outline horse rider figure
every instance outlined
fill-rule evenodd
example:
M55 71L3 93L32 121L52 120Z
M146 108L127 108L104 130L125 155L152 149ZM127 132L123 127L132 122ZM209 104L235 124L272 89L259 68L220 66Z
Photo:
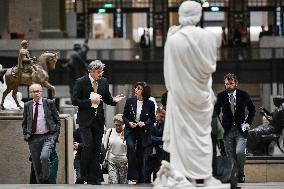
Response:
M21 43L21 48L19 51L18 59L17 70L13 69L12 75L15 77L19 77L19 79L22 75L22 73L29 73L33 76L36 70L33 64L34 64L36 60L36 57L34 57L32 58L28 49L28 46L29 44L27 40L23 40Z

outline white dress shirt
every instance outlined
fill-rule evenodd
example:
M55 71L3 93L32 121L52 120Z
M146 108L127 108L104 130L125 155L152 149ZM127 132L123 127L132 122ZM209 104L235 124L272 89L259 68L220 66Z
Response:
M141 101L137 100L137 106L136 113L136 117L135 121L138 121L136 122L140 121L140 117L142 109L143 101Z

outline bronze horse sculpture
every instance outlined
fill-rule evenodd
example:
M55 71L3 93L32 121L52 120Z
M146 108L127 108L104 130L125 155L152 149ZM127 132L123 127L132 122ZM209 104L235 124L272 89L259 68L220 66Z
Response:
M36 83L40 84L44 87L51 90L54 98L55 94L55 87L48 82L49 78L48 71L50 69L55 69L56 63L59 57L59 53L54 53L46 52L39 56L38 60L35 64L31 65L34 66L35 70L34 74L28 73L22 73L21 76L17 77L13 74L13 68L4 69L0 69L0 81L3 81L3 78L5 78L7 88L3 93L2 100L0 105L2 110L6 109L4 107L4 101L7 95L12 91L12 96L17 105L21 110L22 108L17 99L18 86L21 84L32 85L30 84Z

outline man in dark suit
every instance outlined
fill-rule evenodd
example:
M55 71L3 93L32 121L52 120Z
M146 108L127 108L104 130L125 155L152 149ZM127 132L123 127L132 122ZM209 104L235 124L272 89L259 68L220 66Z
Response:
M162 160L170 161L169 160L169 153L163 150L163 141L162 139L164 127L165 115L166 111L162 107L158 107L156 111L156 121L150 130L151 130L151 138L152 142L151 149L151 153L148 158L146 164L146 171L145 182L147 183L151 183L151 176L153 172L153 181L155 180L157 176L157 172L158 172L161 165Z
M29 91L33 99L25 103L24 108L23 121L22 126L23 130L24 140L28 142L29 147L31 155L37 183L42 184L46 184L50 183L49 179L50 175L50 154L58 138L60 130L60 124L59 115L57 110L53 101L48 99L42 98L42 89L41 85L37 84L31 84Z
M150 38L149 33L145 28L144 31L143 35L141 35L140 42L140 47L143 48L149 48L150 46Z
M103 71L105 66L100 60L96 60L89 63L88 70L89 74L82 77L77 80L73 89L72 104L79 107L78 114L78 121L80 129L80 134L82 139L83 147L81 155L81 178L89 184L100 185L100 176L98 173L100 169L99 160L100 151L101 147L101 142L103 134L105 120L104 116L103 103L114 106L121 100L126 97L122 95L117 95L116 97L112 97L110 93L108 84L107 79L102 77Z
M247 140L246 134L252 123L255 115L255 107L249 95L244 91L237 89L237 77L233 74L228 74L224 76L225 90L217 95L217 102L215 106L218 117L222 111L222 125L224 129L224 137L225 147L228 154L230 158L236 158L236 161L238 169L238 174L239 182L245 182L244 168L245 160L245 152ZM248 111L247 118L246 116L246 107Z

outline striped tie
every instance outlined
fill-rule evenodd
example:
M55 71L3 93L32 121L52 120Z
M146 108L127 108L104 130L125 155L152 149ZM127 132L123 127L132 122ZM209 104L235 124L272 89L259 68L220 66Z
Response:
M98 85L97 81L94 80L92 84L93 89L96 94L97 92Z
M231 111L234 116L235 110L235 100L233 94L230 94L229 97Z

